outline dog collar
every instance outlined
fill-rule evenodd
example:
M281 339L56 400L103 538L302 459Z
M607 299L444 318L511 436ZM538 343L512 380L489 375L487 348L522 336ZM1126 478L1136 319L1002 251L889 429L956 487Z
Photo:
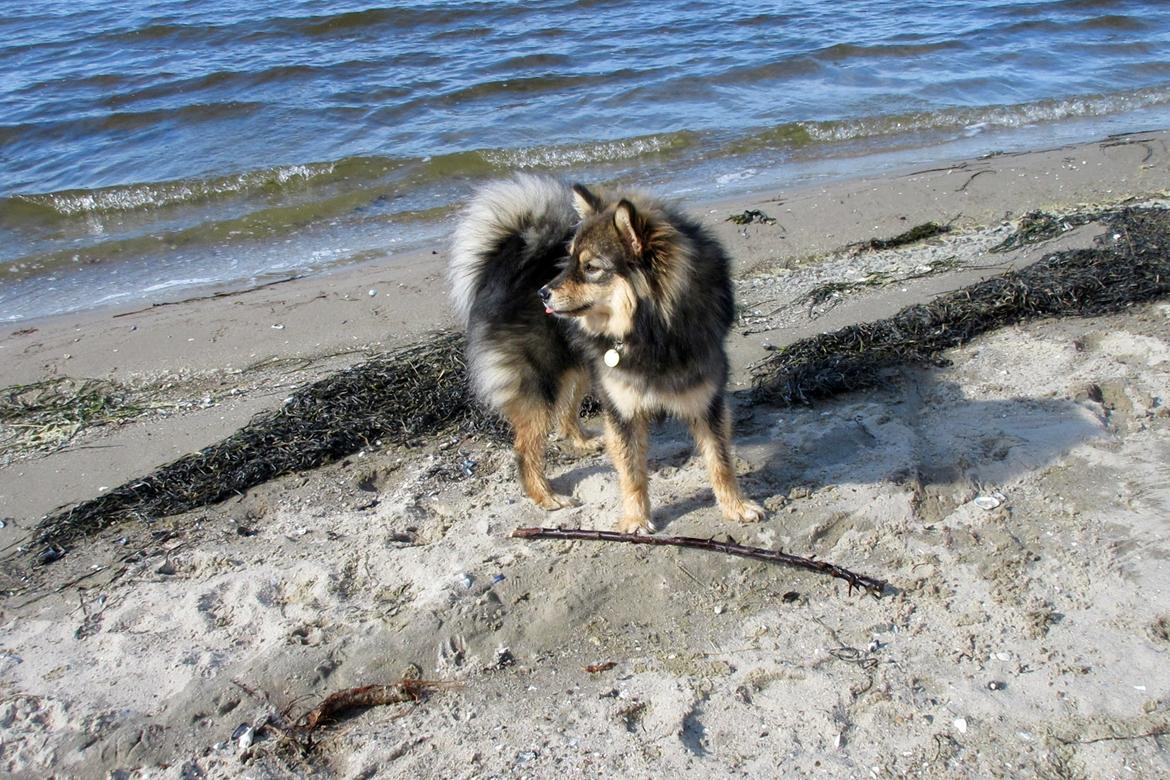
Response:
M617 366L621 359L621 351L624 346L623 342L619 340L613 343L612 347L605 352L603 356L603 360L608 367L613 368Z

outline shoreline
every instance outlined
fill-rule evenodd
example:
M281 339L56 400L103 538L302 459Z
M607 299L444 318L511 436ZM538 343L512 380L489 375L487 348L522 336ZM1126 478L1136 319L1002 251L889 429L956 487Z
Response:
M766 262L795 263L871 238L894 235L911 226L935 220L962 229L1008 220L1034 208L1057 209L1166 190L1165 180L1158 177L1170 138L1170 129L1108 136L1093 142L944 162L922 170L914 165L874 177L864 176L783 191L772 189L705 200L685 199L682 203L730 246L737 275ZM28 347L19 338L31 329L64 345L66 333L101 329L112 321L129 324L170 320L169 315L203 307L217 311L235 304L254 308L289 300L303 306L324 295L349 303L365 303L361 319L325 313L319 325L356 325L355 341L365 344L401 343L402 327L415 334L452 325L446 311L436 311L433 303L445 302L445 276L447 245L440 243L337 269L265 281L252 286L218 285L188 290L181 299L108 306L8 323L0 331L0 357L12 357L14 347ZM164 356L162 368L179 367L179 358L157 343L150 343L143 364L107 353L103 362L74 363L69 367L81 375L158 368L156 356ZM724 222L724 215L759 208L778 220L779 231L764 231L760 225L740 227ZM215 350L184 355L195 370L230 364L233 355ZM28 383L37 369L21 358L6 371L5 383ZM294 345L288 338L258 338L258 345L274 354ZM401 306L410 316L378 322L385 310ZM752 240L753 234L780 233L776 247ZM38 368L45 373L60 373L66 366L47 362ZM434 300L420 305L414 298L423 288ZM341 346L327 339L316 346Z
M107 777L284 776L295 769L345 777L765 775L781 763L800 776L1039 776L1064 766L1089 777L1156 774L1166 763L1157 735L1170 734L1170 532L1164 466L1170 454L1170 303L1162 301L1102 317L1040 320L997 330L948 353L949 366L898 369L885 386L805 407L738 409L735 463L746 492L770 510L763 524L729 527L716 511L705 471L681 427L656 426L650 451L653 518L663 533L708 538L730 533L741 543L816 557L893 583L883 600L860 599L829 579L740 559L574 542L527 543L508 537L514 526L611 527L621 501L606 457L551 458L553 486L583 503L550 516L521 500L509 449L472 437L359 453L343 462L279 478L222 503L146 523L127 522L79 543L60 562L33 570L1 566L0 770L16 776ZM453 323L446 301L445 246L380 264L138 310L112 310L19 323L0 331L5 386L66 376L108 379L165 405L125 423L85 429L62 450L0 464L1 547L10 553L47 510L92 496L223 438L300 386ZM1039 244L989 256L1025 212L1151 199L1170 204L1170 130L793 190L687 204L725 243L733 259L740 318L729 340L733 390L744 387L750 363L797 338L877 318L1058 250L1090 247L1103 228L1089 223ZM289 757L265 723L282 712L305 712L332 692L414 676L456 684L401 708L374 707L325 729L313 754ZM853 245L932 221L953 226L949 234L890 250L861 251ZM818 308L797 301L823 283L856 282L875 274L885 279ZM727 215L761 209L777 223L732 225Z
M237 244L227 237L201 244L194 234L153 233L126 241L158 241L154 252L128 246L125 255L113 248L121 219L115 214L95 214L85 230L104 236L108 219L112 244L92 256L82 247L49 249L50 265L63 264L55 273L44 267L23 279L17 262L0 292L0 305L8 324L53 316L44 313L30 317L32 311L71 309L74 315L97 309L127 308L224 289L234 290L296 274L320 275L360 267L393 251L408 257L419 249L441 243L458 207L456 191L467 197L471 182L461 178L446 196L420 210L366 220L384 197L358 181L347 197L357 203L367 193L371 203L343 209L339 219L290 224L284 232ZM978 130L962 137L918 138L919 144L884 144L879 136L870 149L803 148L747 151L724 157L717 148L706 154L699 150L687 161L664 159L632 169L587 166L576 174L584 181L611 180L704 201L754 197L759 192L781 191L798 192L850 182L860 169L880 177L993 155L1062 148L1135 133L1134 127L1167 128L1165 113L1137 111L1093 119ZM553 168L552 175L566 176L570 168ZM183 251L189 237L197 241L191 252ZM159 277L151 270L157 267L173 269ZM507 168L496 166L497 176L507 175ZM520 157L517 168L532 169Z

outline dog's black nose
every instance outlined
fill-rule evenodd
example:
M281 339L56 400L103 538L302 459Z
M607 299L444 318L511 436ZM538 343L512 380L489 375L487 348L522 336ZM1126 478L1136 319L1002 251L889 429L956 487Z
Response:
M538 294L542 302L547 304L551 295L551 291L547 285L542 287L541 287Z

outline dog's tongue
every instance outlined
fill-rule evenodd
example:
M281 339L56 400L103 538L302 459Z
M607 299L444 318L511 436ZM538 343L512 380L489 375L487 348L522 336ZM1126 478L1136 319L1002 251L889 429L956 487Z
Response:
M545 309L545 313L550 315L554 313L551 307L546 306Z

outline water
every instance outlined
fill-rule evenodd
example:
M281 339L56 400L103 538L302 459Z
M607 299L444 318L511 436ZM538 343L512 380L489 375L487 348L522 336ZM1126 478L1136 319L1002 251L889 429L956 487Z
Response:
M1170 4L1160 0L939 0L884 3L867 0L791 0L779 3L549 1L545 2L293 2L244 4L219 0L26 2L0 1L0 321L176 296L192 286L256 280L354 263L445 240L453 211L479 180L515 168L545 170L578 179L634 182L666 192L725 194L877 169L891 162L1094 138L1112 132L1170 126Z

